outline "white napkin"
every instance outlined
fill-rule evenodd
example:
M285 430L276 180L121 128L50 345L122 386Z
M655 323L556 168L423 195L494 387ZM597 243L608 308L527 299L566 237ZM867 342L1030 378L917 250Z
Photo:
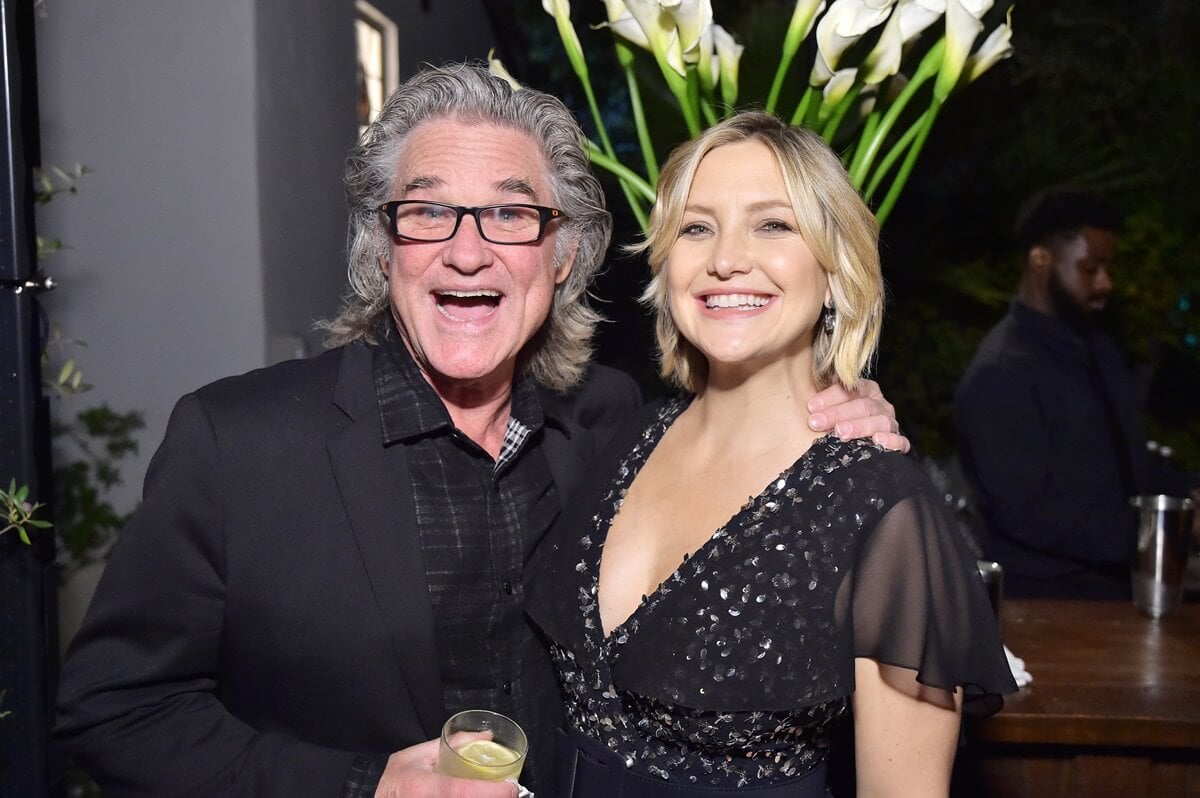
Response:
M1032 682L1033 678L1031 674L1025 670L1025 664L1024 660L1017 657L1004 645L1004 651L1013 677L1019 688L1026 686Z

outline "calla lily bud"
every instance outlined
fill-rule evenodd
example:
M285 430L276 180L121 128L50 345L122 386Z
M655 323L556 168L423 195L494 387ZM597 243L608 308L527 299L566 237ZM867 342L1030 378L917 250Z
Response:
M974 42L984 27L974 13L983 2L991 3L987 0L976 0L969 9L965 4L971 0L947 0L946 19L946 45L943 59L934 88L934 96L940 102L945 100L957 85Z
M1013 53L1011 14L1013 9L1010 7L1006 22L992 31L977 51L968 58L965 68L965 78L967 82L973 81L993 66L999 61L1009 57Z
M719 66L720 85L723 103L731 107L736 104L738 92L739 66L741 56L744 51L744 46L736 43L731 34L721 26L713 24L712 29L717 61Z
M825 10L826 4L825 0L797 0L785 37L783 50L785 58L791 58L811 32L816 16Z
M562 41L569 60L578 75L587 75L586 61L581 43L570 20L570 6L568 0L543 0L543 9L554 18L559 35Z
M515 90L521 90L523 87L508 71L499 59L494 56L495 49L489 50L487 59L489 73L503 79Z

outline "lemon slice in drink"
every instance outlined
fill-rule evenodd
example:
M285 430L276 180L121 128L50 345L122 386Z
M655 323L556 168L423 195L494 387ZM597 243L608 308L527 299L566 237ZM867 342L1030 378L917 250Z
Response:
M450 774L467 778L498 780L517 777L521 771L522 757L517 752L503 745L490 740L474 740L456 750L460 760L452 768L457 772Z

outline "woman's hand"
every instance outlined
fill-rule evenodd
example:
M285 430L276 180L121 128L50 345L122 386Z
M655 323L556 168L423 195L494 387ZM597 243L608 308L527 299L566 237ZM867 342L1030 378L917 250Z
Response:
M816 394L809 402L807 408L810 414L808 422L810 428L819 432L833 431L843 439L870 437L874 442L887 449L907 453L911 447L910 441L901 434L893 405L885 399L876 381L863 379L855 390L850 391L837 382Z
M874 660L859 658L855 660L855 691L852 698L854 720L857 798L934 798L947 796L958 738L961 708L961 694L923 685L916 681L916 671L882 664Z

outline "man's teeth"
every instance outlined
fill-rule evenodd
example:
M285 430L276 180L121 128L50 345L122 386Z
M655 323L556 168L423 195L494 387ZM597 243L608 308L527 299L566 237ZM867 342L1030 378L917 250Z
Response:
M769 298L761 295L741 294L722 294L718 295L708 295L705 299L707 308L759 307L768 304Z
M495 290L485 289L483 290L473 290L469 291L459 290L443 290L438 292L440 295L459 298L476 298L480 297L491 298L496 298L500 297L500 292Z

